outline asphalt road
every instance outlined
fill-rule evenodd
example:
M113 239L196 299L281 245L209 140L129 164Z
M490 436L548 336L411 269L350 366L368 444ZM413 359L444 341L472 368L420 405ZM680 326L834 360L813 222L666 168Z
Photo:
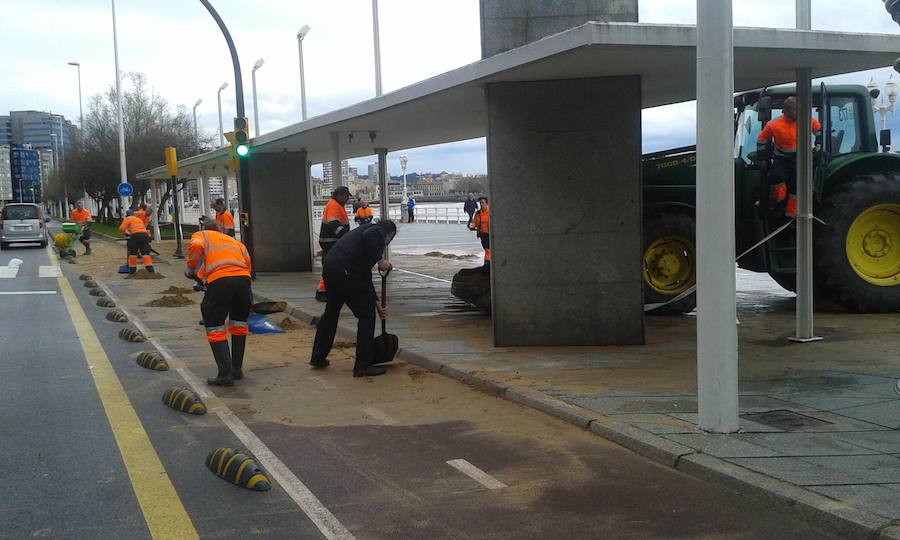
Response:
M208 397L209 415L187 416L162 406L160 399L167 387L187 385L183 377L206 377L213 371L202 336L189 344L175 339L175 332L197 332L195 311L185 308L137 321L185 360L184 369L158 373L136 367L133 356L153 345L126 343L115 336L123 325L107 321L77 277L84 265L61 265L66 278L39 277L41 265L51 275L54 263L44 249L30 248L0 252L0 267L14 256L23 260L15 278L0 278L0 293L0 450L8 462L0 470L0 537L7 538L190 538L322 538L324 529L334 538L829 538L827 533L758 502L671 470L551 417L487 395L440 376L395 366L388 376L370 380L352 379L344 361L312 377L303 362L278 364L288 351L254 351L246 382ZM215 447L248 447L247 441L263 444L292 477L265 494L230 486L207 471L202 460ZM138 301L129 299L144 286L109 275L100 280L133 313L143 317ZM266 390L280 384L290 388L277 399L263 400Z

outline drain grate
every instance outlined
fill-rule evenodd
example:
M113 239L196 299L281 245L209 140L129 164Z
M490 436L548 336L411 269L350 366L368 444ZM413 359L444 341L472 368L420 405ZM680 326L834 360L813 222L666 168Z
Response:
M782 409L741 415L741 418L764 424L787 431L798 431L833 424L830 422L809 416L797 413L793 411Z

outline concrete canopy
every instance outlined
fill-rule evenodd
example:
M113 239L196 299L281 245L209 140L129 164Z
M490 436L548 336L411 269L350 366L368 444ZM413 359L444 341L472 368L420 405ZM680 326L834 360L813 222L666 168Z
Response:
M482 137L487 133L487 111L483 89L486 83L536 81L639 75L642 79L642 107L646 108L686 101L696 97L696 26L591 22L375 98L270 132L252 140L253 152L273 153L305 148L312 164L333 159L331 133L340 132L340 154L342 159L371 155L375 147L399 150ZM778 29L734 28L735 91L744 91L793 81L797 67L810 67L814 78L890 66L900 52L900 36ZM182 176L198 176L201 164L224 170L225 150L219 150L180 161ZM138 174L138 179L166 178L164 166Z

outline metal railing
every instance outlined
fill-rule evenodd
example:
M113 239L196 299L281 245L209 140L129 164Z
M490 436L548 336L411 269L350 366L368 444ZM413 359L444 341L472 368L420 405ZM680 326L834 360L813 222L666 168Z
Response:
M431 223L458 224L464 224L468 223L468 216L462 208L416 207L415 212L415 218L416 222ZM407 214L406 207L402 208L392 207L389 210L390 220L401 221L401 215L405 222ZM313 218L314 222L321 222L324 207L316 206L313 210ZM376 206L372 206L374 217L380 218L380 209ZM353 222L352 206L348 205L346 209L348 215Z

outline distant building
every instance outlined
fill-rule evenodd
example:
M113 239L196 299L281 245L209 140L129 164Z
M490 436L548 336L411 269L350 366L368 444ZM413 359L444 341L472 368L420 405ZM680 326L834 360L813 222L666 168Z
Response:
M0 201L9 201L13 199L10 153L10 147L7 145L0 145Z
M11 175L12 200L18 202L42 201L41 170L40 158L38 151L25 145L13 145L9 150Z
M46 148L42 148L38 150L40 162L42 181L45 182L49 181L51 171L55 170L55 155L52 149Z
M0 116L0 146L8 146L13 143L12 138L11 125L11 121L9 116Z
M332 165L331 161L323 163L323 192L327 192L329 197L331 191L336 187L340 185L346 187L349 183L348 179L349 173L349 164L347 160L343 160L341 163L341 178L339 182L335 184L332 172Z
M431 177L428 177L420 180L416 184L416 188L420 190L425 197L441 197L449 194L449 181Z
M36 149L45 148L53 150L56 154L56 165L59 166L61 160L65 158L66 150L73 146L78 129L62 115L39 111L30 111L11 111L8 117L0 117L0 142L3 138L4 123L3 119L8 118L8 130L9 144L28 145Z
M221 177L208 177L208 189L209 195L211 199L221 198L224 196L223 187L223 182Z
M377 184L379 180L378 175L378 163L376 162L368 165L368 179L376 183Z

